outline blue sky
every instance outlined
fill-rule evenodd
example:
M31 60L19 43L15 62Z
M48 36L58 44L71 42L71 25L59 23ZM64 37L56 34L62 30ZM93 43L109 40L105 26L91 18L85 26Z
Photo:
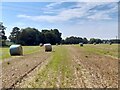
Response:
M118 7L116 2L3 2L2 5L2 20L4 24L7 28L6 30L6 34L7 36L11 35L9 34L14 26L17 26L21 28L30 27L34 27L40 30L45 29L51 29L58 28L62 33L62 37L65 38L69 36L75 36L91 38L96 37L94 38L108 39L115 38L118 34Z

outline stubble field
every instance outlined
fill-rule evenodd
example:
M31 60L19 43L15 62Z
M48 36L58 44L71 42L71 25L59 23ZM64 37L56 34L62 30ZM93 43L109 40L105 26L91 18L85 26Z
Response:
M50 52L46 52L44 51L44 47L34 46L23 46L24 54L23 56L12 56L12 58L9 54L9 48L3 48L1 49L2 55L3 56L1 61L2 63L2 77L1 75L2 81L2 87L5 88L118 88L118 46L117 44L109 45L105 44L101 44L93 45L87 44L82 47L78 45L64 45L52 46L54 51Z

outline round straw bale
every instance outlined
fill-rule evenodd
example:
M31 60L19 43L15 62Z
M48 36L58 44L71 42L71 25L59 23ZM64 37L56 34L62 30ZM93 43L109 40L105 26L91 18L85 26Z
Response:
M48 43L49 44L44 44L45 48L45 51L52 51L52 45Z
M109 45L112 45L112 42L109 42Z
M79 43L80 46L83 46L83 43Z
M96 43L92 43L95 45L96 45Z
M41 47L44 45L41 43L38 45Z
M58 43L56 43L56 46L58 46Z
M10 54L11 56L18 55L23 55L23 50L21 45L11 45L10 48Z

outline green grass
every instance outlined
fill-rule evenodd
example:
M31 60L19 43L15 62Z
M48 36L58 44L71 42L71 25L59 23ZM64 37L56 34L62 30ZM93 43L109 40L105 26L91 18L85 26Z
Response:
M28 54L36 52L40 50L40 47L38 46L23 46L23 54ZM1 56L0 59L3 59L11 57L9 51L9 47L3 47L5 48L0 48L0 52Z
M89 53L94 53L92 54L96 53L95 54L103 55L107 55L117 58L118 56L118 45L116 44L108 45L110 44L99 44L95 45L91 44L87 44L87 45L82 46L84 47L80 47L78 44L77 46L84 49L85 51Z
M70 61L68 51L65 47L61 46L55 46L54 48L55 52L52 52L52 57L49 62L43 70L38 72L38 74L33 80L29 82L29 85L26 85L30 87L28 88L43 88L41 87L47 88L51 88L55 87L53 88L57 87L56 84L57 83L58 83L60 79L61 83L60 81L60 87L64 87L68 86L69 88L69 84L68 81L69 83L72 77L71 74L72 76L72 70L70 69L71 65L71 59ZM69 79L70 80L66 80L65 78L69 78ZM45 81L46 85L44 83Z

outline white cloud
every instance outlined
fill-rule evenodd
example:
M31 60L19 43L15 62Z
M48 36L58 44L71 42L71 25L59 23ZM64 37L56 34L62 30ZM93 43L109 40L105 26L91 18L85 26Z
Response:
M63 1L59 1L61 2L55 2L51 3L46 6L47 8L51 8L57 5L59 5L63 3Z
M111 13L117 13L118 11L118 5L116 3L112 3L110 4L109 4L112 8L108 10L94 11L94 14L91 15L87 17L88 19L99 20L111 20L113 18L109 16Z
M96 20L104 20L102 19L107 20L113 19L108 15L111 13L117 12L117 8L118 9L116 4L112 3L114 4L111 3L106 5L113 5L113 7L112 8L108 10L104 10L104 9L100 11L98 10L93 10L93 11L91 10L92 14L90 13L90 9L96 8L95 7L100 5L104 5L107 3L77 3L74 7L76 8L72 8L66 9L65 8L61 11L57 12L57 15L52 15L52 16L48 14L49 15L40 15L36 16L26 15L19 15L16 17L23 18L31 20L43 22L41 21L53 22L51 23L55 22L59 22L68 21L72 19L81 18ZM54 8L54 6L62 3L62 2L58 3L52 3L47 6L48 7L52 7L54 11L54 9L53 6Z
M36 21L42 21L55 22L59 21L59 22L63 21L67 21L74 18L78 18L84 15L85 12L83 12L79 9L78 8L76 9L69 9L61 11L58 15L53 16L47 15L34 16L24 15L18 15L18 17L29 19Z
M97 20L109 20L113 18L110 18L108 14L106 14L103 12L99 12L95 14L87 17L88 19Z

